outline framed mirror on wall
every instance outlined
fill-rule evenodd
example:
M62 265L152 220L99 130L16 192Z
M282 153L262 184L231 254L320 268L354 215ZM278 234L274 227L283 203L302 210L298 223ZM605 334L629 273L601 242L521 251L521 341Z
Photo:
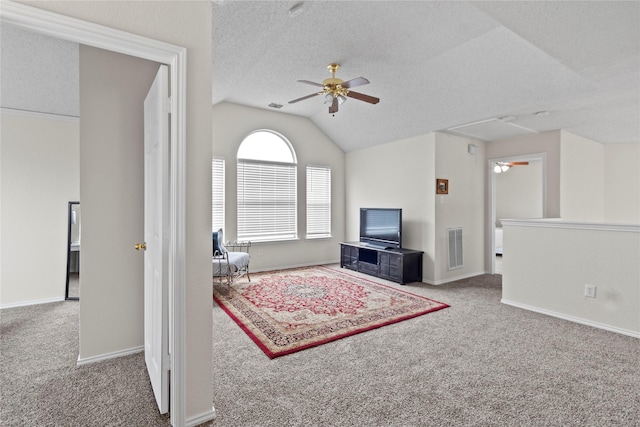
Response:
M80 286L80 263L81 219L80 202L71 200L68 204L68 230L67 253L67 267L65 295L65 300L79 300Z

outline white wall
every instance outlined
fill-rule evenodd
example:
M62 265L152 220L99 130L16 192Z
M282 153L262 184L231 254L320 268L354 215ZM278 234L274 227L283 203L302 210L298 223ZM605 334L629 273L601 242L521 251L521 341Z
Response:
M604 149L604 169L605 173L604 198L604 214L606 222L640 224L640 144L605 144Z
M116 2L39 1L27 3L33 6L182 46L188 48L187 65L187 86L186 213L186 268L187 284L186 293L187 315L186 335L187 355L186 367L187 418L194 419L211 413L213 396L211 304L211 217L210 213L211 191L211 3L203 1L120 1Z
M358 241L359 207L399 207L403 209L403 247L424 251L423 262L423 282L439 284L465 277L484 273L485 170L486 164L485 143L476 140L440 133L431 133L420 136L347 153L346 158L347 184L347 240ZM464 264L461 269L448 270L448 243L447 228L463 227L463 250ZM436 195L436 178L449 179L449 195ZM468 144L478 145L478 152L474 155L468 153Z
M561 217L566 220L600 222L604 220L604 145L562 130L561 135L561 165L560 188Z
M615 227L601 224L573 223L566 221L529 221L517 220L504 222L504 245L505 249L502 284L503 302L527 309L634 336L640 337L640 262L640 226ZM596 298L585 297L585 284L596 285Z
M535 161L529 161L528 165L513 166L507 172L503 173L494 174L495 184L495 210L497 219L506 218L543 218L543 174L542 161Z
M359 241L359 209L363 207L372 208L403 208L403 247L423 251L423 281L433 280L434 271L435 249L435 237L432 231L435 223L435 211L433 202L435 190L435 134L428 134L360 150L353 151L346 154L346 187L347 191L346 216L347 226L346 241Z
M0 307L64 299L66 275L67 239L67 218L68 202L79 200L79 128L78 119L47 115L19 113L3 110L0 142L1 172L1 246Z
M436 253L434 283L440 283L485 273L485 259L484 255L486 214L485 204L486 178L486 143L471 139L436 132L435 169L437 178L449 179L449 193L445 195L435 195L435 183L427 187L427 194L435 199L436 222L433 231L436 241ZM447 228L463 228L463 268L449 270L448 235ZM468 144L475 144L478 148L477 154L468 154Z
M94 357L129 349L141 348L144 344L144 255L133 248L134 244L144 240L144 150L143 101L158 69L158 63L86 46L80 46L80 102L81 108L80 139L80 192L83 216L81 252L80 327L80 361Z
M237 200L236 196L237 174L236 163L238 147L246 136L257 129L270 129L278 132L287 138L295 150L298 163L298 240L273 243L255 243L250 251L252 271L266 270L339 261L339 242L344 240L345 180L344 152L308 119L278 112L259 109L228 103L221 103L212 107L213 156L225 158L226 183L225 194L225 240L235 240L237 230ZM332 238L306 240L306 168L308 164L330 166L332 177Z

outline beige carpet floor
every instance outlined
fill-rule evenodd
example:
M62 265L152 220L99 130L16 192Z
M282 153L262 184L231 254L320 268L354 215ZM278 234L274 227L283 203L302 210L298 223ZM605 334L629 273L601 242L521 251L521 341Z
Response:
M211 426L598 426L639 426L640 414L640 340L503 305L499 275L486 275L440 286L409 284L401 289L451 304L450 308L272 360L268 358L212 300L214 400L217 417ZM146 374L142 353L78 368L78 301L71 301L9 309L0 311L0 426L168 426L168 418L158 415Z

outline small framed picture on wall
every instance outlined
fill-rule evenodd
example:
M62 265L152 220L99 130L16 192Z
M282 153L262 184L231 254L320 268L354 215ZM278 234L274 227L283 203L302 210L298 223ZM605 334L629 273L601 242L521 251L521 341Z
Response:
M448 183L448 179L437 179L436 186L436 194L448 194L448 190L449 188Z

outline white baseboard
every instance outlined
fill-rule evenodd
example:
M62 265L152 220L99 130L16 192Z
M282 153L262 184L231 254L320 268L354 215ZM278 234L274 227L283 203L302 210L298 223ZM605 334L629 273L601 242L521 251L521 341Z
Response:
M617 333L637 338L640 338L640 332L625 329L577 317L532 306L504 299L501 299L501 303L519 308L538 313L547 315L569 321Z
M482 271L483 272L478 272L470 273L445 279L441 280L433 281L423 280L423 282L428 284L431 285L435 285L435 286L444 284L460 280L478 276L486 274L486 272Z
M258 273L260 272L282 270L305 267L321 265L327 265L338 264L339 266L340 260L331 260L329 261L315 262L304 264L300 264L283 266L271 267L263 269L255 269L250 271L250 273ZM468 278L475 277L481 275L488 274L484 271L476 272L445 279L444 280L434 281L423 280L422 282L431 285L440 285Z
M331 260L329 261L324 261L300 264L282 266L278 266L270 267L262 269L250 269L250 274L252 273L267 272L271 271L282 270L305 267L322 265L339 264L340 260Z
M255 273L267 271L283 270L287 269L298 268L321 265L325 265L340 264L340 260L329 260L331 261L316 262L305 264L300 264L284 266L273 267L262 269L257 269L250 271ZM480 272L476 272L445 279L444 280L434 281L423 280L422 282L431 285L440 285L455 281L487 274L484 270Z
M25 301L0 305L0 309L4 309L18 307L33 305L42 304L65 301L65 297L53 297L55 298L50 298L37 300Z
M137 353L144 351L144 346L140 346L132 348L118 351L99 355L82 358L78 355L77 366L80 366L98 362L121 357Z
M216 418L216 412L214 407L212 407L211 410L198 415L197 416L188 418L185 425L187 427L194 427L201 424L212 420Z

